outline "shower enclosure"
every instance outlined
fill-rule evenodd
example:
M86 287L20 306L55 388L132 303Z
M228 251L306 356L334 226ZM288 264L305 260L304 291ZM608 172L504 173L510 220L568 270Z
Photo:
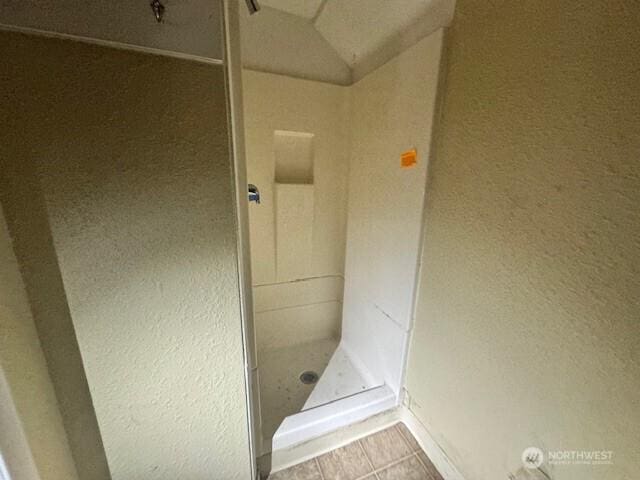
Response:
M242 87L247 181L258 188L260 202L248 203L253 303L262 440L259 455L273 453L276 470L278 452L398 406L402 399L403 373L413 315L421 249L422 223L442 38L441 28L396 51L364 73L351 65L353 76L347 81L309 79L277 69L254 65L251 58L243 60ZM264 6L257 14L242 18L243 54L253 47L252 38L281 14Z

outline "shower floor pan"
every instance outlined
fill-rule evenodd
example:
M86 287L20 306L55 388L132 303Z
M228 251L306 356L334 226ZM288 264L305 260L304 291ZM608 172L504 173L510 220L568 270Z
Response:
M389 410L397 406L397 396L387 385L381 385L323 405L306 410L286 418L278 429L272 441L272 451L274 467L277 467L277 453L299 444L361 421L379 413Z
M262 419L263 453L270 451L270 442L276 431L286 417L297 413L304 409L306 403L317 384L305 384L300 379L300 375L307 371L313 371L321 377L338 346L338 339L325 339L258 352L258 357L260 377L260 395Z
M284 449L365 419L396 406L397 395L369 374L356 367L343 347L335 340L322 340L270 351L263 352L260 362L261 377L260 382L263 422L263 453L274 452ZM313 370L321 376L316 385L306 385L300 381L299 374L306 370Z

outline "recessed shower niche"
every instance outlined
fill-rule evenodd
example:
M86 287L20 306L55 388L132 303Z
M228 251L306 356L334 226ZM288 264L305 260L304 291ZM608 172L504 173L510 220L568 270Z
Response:
M315 194L313 181L314 175L313 157L314 135L310 133L277 130L274 132L275 190L276 266L276 277L278 281L291 281L305 278L311 274L311 261L313 254L314 200Z
M275 130L274 135L275 175L275 182L279 184L302 184L306 185L313 184L313 176L314 137L313 133Z

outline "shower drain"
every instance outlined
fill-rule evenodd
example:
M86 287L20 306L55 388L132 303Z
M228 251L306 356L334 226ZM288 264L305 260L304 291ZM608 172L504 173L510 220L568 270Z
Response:
M319 377L317 373L313 371L304 371L300 376L300 381L304 384L314 384L318 381Z

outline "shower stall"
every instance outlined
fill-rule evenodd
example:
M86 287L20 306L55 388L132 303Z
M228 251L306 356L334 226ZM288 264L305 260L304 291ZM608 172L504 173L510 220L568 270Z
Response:
M242 87L247 180L254 189L248 202L253 302L261 428L260 455L273 454L274 469L283 466L278 453L398 406L402 400L404 366L410 337L420 258L426 185L443 31L438 29L383 60L379 65L344 82L320 81L251 65L251 57L243 62ZM243 34L256 35L261 26L253 23L263 15L279 15L264 6L257 14L243 18Z

